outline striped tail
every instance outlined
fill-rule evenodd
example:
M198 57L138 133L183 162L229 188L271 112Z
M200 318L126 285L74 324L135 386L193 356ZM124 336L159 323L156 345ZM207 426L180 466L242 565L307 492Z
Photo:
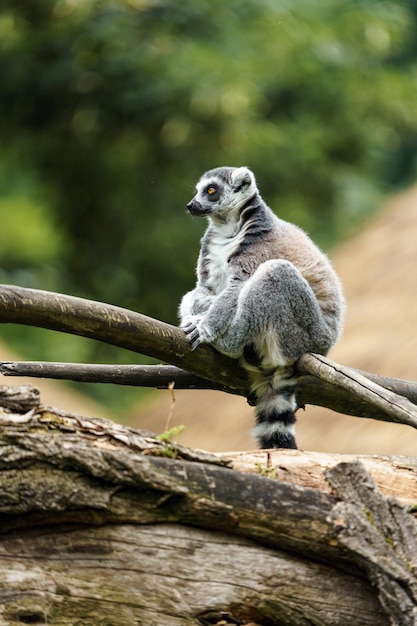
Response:
M293 375L293 368L283 368L279 367L271 371L263 371L260 364L249 363L245 352L245 360L242 364L248 372L251 383L251 397L255 405L256 426L252 431L261 449L276 448L284 448L297 449L295 438L295 424L296 418L295 413L297 406L295 394L296 379Z
M295 423L296 419L295 412L296 408L295 389L295 383L290 384L288 379L281 379L281 385L277 386L276 376L270 378L269 382L266 382L262 391L258 388L255 392L256 400L256 407L255 411L256 419L256 425L253 431L253 435L258 441L260 448L264 449L271 448L288 448L297 449L295 438ZM276 379L271 384L271 378Z

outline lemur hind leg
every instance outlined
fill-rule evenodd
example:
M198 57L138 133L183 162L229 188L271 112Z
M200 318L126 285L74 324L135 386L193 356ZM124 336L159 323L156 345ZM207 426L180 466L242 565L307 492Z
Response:
M296 404L295 393L296 380L293 374L294 363L303 353L311 351L326 352L330 344L330 337L319 305L310 287L292 263L284 260L271 260L262 264L242 288L235 317L226 334L221 340L223 350L242 354L242 364L248 372L251 383L251 393L256 405L256 426L253 434L258 440L261 448L296 448L294 429Z
M269 260L260 265L251 277L243 284L239 297L236 312L225 334L212 343L218 350L232 356L241 356L245 350L249 362L261 358L264 367L276 368L295 361L306 352L326 353L331 344L331 336L318 303L310 286L293 264L285 260Z

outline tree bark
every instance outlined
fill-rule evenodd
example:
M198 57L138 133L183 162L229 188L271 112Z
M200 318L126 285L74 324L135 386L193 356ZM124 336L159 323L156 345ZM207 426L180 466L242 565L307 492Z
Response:
M4 576L17 582L1 584L2 624L9 626L24 623L66 626L72 625L95 626L101 623L114 626L145 626L263 625L267 626L289 624L300 626L330 623L339 626L382 626L389 623L369 585L360 579L322 564L311 562L258 545L254 542L226 534L173 524L141 525L127 523L94 527L80 525L64 531L59 527L39 528L23 535L3 538L0 549L0 563Z
M332 510L330 519L334 526L340 545L344 546L365 568L371 581L377 587L381 603L390 616L391 623L412 626L417 625L417 524L400 504L392 499L383 499L373 480L364 472L358 463L341 463L327 472L330 483L342 500Z
M251 455L215 455L188 449L175 442L169 433L159 438L105 420L79 417L42 406L37 395L26 388L12 391L0 389L2 429L0 433L0 567L0 614L5 625L45 623L54 626L70 624L127 626L135 624L184 626L192 625L333 626L415 625L417 554L417 526L408 503L417 501L416 460L368 457L340 463L341 455L309 455L295 451L259 451Z

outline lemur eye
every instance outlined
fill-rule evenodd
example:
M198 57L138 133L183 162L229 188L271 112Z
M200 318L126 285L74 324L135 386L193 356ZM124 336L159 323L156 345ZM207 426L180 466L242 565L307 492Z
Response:
M208 195L212 195L217 192L217 187L213 185L210 185L207 189L207 193Z

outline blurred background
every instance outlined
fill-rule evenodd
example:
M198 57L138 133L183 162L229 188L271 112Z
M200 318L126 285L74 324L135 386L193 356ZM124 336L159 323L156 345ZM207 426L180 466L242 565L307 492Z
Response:
M3 0L0 10L0 282L69 293L126 307L175 324L180 296L192 287L199 241L206 224L185 214L185 206L202 171L221 165L248 165L255 173L264 199L282 218L298 223L330 254L345 286L348 303L345 337L330 356L344 363L390 376L417 379L415 327L416 318L417 192L413 187L417 169L417 5L410 0L180 0ZM242 449L254 446L249 434L253 414L242 399L202 392L177 392L173 421L188 425L180 441L209 449ZM63 408L102 415L156 431L162 430L172 401L169 392L152 392L110 385L67 386L40 382L45 400ZM416 452L417 438L410 428L342 417L311 408L299 416L299 442L302 448L363 452ZM0 360L20 357L37 360L124 363L145 362L137 355L84 339L21 326L0 326Z

